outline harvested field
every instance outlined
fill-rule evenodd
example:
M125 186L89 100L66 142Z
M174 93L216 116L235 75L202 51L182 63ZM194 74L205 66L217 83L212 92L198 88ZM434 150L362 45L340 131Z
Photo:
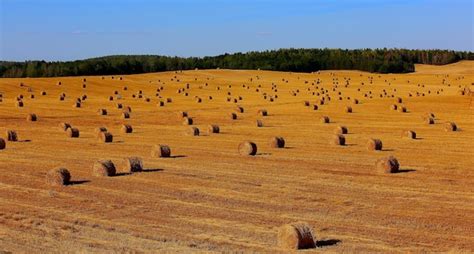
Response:
M463 61L454 65L430 67L419 66L423 71L410 74L375 74L353 71L322 71L318 73L300 73L236 70L198 70L134 75L77 77L0 79L3 100L0 104L1 134L7 144L0 154L0 251L36 253L63 252L232 252L287 253L278 244L278 231L283 225L303 221L312 227L318 248L305 251L354 252L474 252L474 173L472 169L474 153L474 96L459 95L460 86L474 90L474 68L472 62ZM51 186L45 180L46 172L57 167L66 167L72 176L68 186ZM93 163L108 158L118 167L114 177L93 177ZM395 156L400 164L400 173L384 174L376 169L375 161L388 156ZM339 125L349 130L345 146L334 146L328 142ZM120 166L129 156L143 159L143 171L130 173ZM238 150L239 144L247 140L255 142L258 147L257 156L241 156ZM166 144L174 150L169 158L154 157L150 151L158 144ZM111 143L98 142L95 128L103 125L114 135ZM202 130L200 136L183 135L191 126L183 124L183 113L187 112L193 121L192 126ZM67 123L81 131L79 138L69 138L58 125ZM377 152L367 151L367 141L374 137L383 141L383 149ZM277 150L268 144L272 137L284 137L285 147ZM7 142L6 130L18 131L19 142ZM262 109L268 110L264 129L256 126ZM227 116L236 109L235 99L244 110L234 121ZM406 114L389 109L401 97ZM432 111L436 117L434 124L427 124L419 119ZM134 110L125 120L117 103ZM208 135L208 125L218 125L219 135ZM39 116L36 122L25 121L25 116L33 111ZM400 137L407 129L416 132L416 139ZM38 93L45 90L45 95L29 98L29 87ZM457 131L444 131L448 122L456 123ZM16 107L16 96L23 94L23 107ZM123 124L133 126L133 133L123 133ZM70 106L87 94L78 108ZM156 107L165 98L172 98L164 106ZM329 116L330 123L321 123L321 116ZM354 112L347 114L344 109L349 103ZM105 109L108 115L98 115L97 109ZM109 97L115 90L120 94L110 101ZM68 94L62 101L57 98L63 93ZM318 104L317 111L306 105ZM155 96L158 87L161 98Z

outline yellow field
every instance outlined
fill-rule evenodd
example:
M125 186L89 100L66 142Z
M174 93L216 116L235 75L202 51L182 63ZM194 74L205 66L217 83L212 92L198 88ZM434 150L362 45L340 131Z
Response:
M459 96L459 89L467 87L474 91L474 62L464 61L451 66L418 66L418 73L381 75L352 71L323 71L311 74L236 70L200 70L123 76L121 81L118 76L42 78L0 79L0 91L4 96L0 105L1 137L9 130L17 130L20 142L7 142L6 149L0 151L0 250L24 253L69 252L233 252L286 253L277 244L276 232L281 225L302 220L313 226L320 247L304 252L474 252L474 96ZM140 156L148 172L124 174L114 177L92 177L92 164L99 159L112 159L120 171L123 157ZM57 166L66 167L71 173L74 184L63 187L50 187L45 180L46 171ZM378 172L374 166L376 159L394 155L401 164L402 173L388 174ZM187 111L201 131L201 136L187 136L178 111ZM238 144L246 140L254 141L258 147L257 156L240 156L237 150ZM346 146L330 145L334 129L340 125L347 126ZM173 158L153 158L150 149L159 143L171 146ZM100 143L93 129L105 125L114 136L113 143ZM80 130L80 138L70 138L58 127L64 121ZM383 151L368 151L366 145L369 138L382 139ZM286 149L270 148L269 139L281 135L286 141ZM316 110L302 104L306 100L313 104L327 94L332 98ZM389 110L396 97L401 97L408 113ZM132 107L131 119L123 119L116 103ZM237 105L245 108L236 121L228 116ZM400 137L403 130L414 130L418 138L414 140ZM127 135L119 131L123 122L133 125L133 133ZM222 133L207 135L208 124L218 124ZM444 128L447 121L455 122L460 130L447 133ZM74 100L83 95L88 95L81 108L72 108ZM435 124L429 125L421 118L428 113L435 114ZM24 94L24 108L15 107L16 97ZM26 121L27 113L37 113L38 122ZM258 109L266 109L270 115L264 117L257 115ZM97 115L98 108L107 108L108 116ZM322 115L330 116L330 124L319 122ZM132 98L139 90L143 90L143 98ZM156 89L162 86L161 98L156 98ZM256 127L256 119L262 119L264 127ZM62 91L67 95L64 101L58 100ZM178 93L188 82L191 88ZM350 104L353 114L343 111ZM165 101L165 107L156 106L160 100ZM118 100L113 91L118 91L122 98ZM226 102L240 96L243 100ZM275 101L270 102L268 97L276 95ZM339 83L333 92L335 77ZM316 95L322 89L329 93ZM345 78L351 78L346 88ZM195 95L203 100L196 103ZM86 77L86 88L81 87ZM272 91L272 82L278 90Z

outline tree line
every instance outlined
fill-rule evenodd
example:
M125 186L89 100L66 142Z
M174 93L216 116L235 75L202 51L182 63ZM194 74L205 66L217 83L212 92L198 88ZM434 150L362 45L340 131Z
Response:
M33 61L18 62L0 61L0 77L44 77L67 76L100 75L109 75L132 74L154 72L199 69L255 69L279 71L310 72L321 70L357 70L378 73L405 73L414 71L414 64L425 64L442 65L456 62L460 60L474 60L474 53L448 50L423 50L389 49L357 49L353 50L341 49L282 49L257 52L237 53L206 57L176 57L152 55L120 55L61 62Z

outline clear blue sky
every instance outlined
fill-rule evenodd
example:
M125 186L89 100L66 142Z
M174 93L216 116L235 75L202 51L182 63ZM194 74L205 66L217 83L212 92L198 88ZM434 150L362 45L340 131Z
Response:
M151 54L189 56L217 55L225 53L284 48L372 48L391 47L417 49L428 49L435 48L474 51L473 40L474 9L472 0L271 0L155 0L0 0L0 60L71 60L115 54Z

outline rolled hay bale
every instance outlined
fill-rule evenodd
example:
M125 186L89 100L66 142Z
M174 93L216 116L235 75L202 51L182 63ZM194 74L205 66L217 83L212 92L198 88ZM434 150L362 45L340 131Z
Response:
M65 97L66 96L60 95L59 98L60 101L64 101Z
M0 138L0 150L2 150L6 148L6 141L2 138Z
M16 107L23 107L24 105L23 101L19 100L20 101L16 101Z
M188 113L185 111L180 111L179 113L178 111L178 116L182 118L184 117L188 117Z
M215 134L220 133L220 129L218 125L209 125L208 128L208 132L209 134L213 133Z
M123 171L132 173L135 172L139 172L143 171L143 162L141 158L137 157L128 157L124 159L122 168L123 170Z
M447 122L445 125L445 131L449 132L453 131L457 131L458 129L457 125L453 122Z
M409 130L404 130L402 133L402 137L405 138L412 139L416 139L416 132Z
M359 104L359 100L357 99L353 99L353 104Z
M285 146L285 141L283 137L278 136L276 137L272 137L270 140L270 147L275 148L284 148Z
M18 141L18 136L16 131L12 130L8 130L6 131L7 141L15 142Z
M434 118L430 117L426 117L425 120L426 123L430 125L434 124L435 122Z
M389 156L389 157L382 158L377 160L375 164L377 170L383 173L397 173L399 170L399 164L398 160L394 157L393 156Z
M278 230L277 238L278 246L283 249L292 250L303 249L316 248L316 237L313 232L312 228L308 223L302 222L297 222L295 223L287 224L280 227Z
M102 132L106 132L108 131L106 127L96 127L94 131L98 138L99 136Z
M393 105L390 105L390 110L396 111L398 108L399 107L395 104L391 104Z
M122 109L123 108L123 104L119 103L116 104L117 109Z
M193 123L193 119L189 117L183 117L183 125L192 125Z
M335 128L334 133L335 134L348 134L348 130L347 127L343 126L339 126Z
M382 150L383 144L382 146L382 141L379 139L369 139L367 143L367 148L369 151L378 150Z
M128 124L123 124L125 125L122 125L121 129L122 133L132 133L133 131L133 130L132 126Z
M33 113L29 114L27 116L27 121L33 121L31 122L37 121L37 115Z
M165 103L164 101L159 101L157 105L157 106L162 107L166 104Z
M171 150L169 146L168 145L164 145L160 144L154 146L151 151L151 156L153 157L166 158L171 156Z
M113 96L109 96L108 100L111 101L115 100L114 99L114 97Z
M233 112L232 111L229 115L230 119L232 120L236 120L237 118L237 113Z
M403 101L401 97L397 97L396 99L396 103L402 103Z
M56 168L49 170L46 174L46 181L49 185L56 186L62 186L67 185L70 183L71 175L69 171L65 168L64 168L58 167L60 168Z
M237 106L236 109L236 111L240 113L244 113L244 108L240 106Z
M318 105L314 104L313 106L313 110L318 110L319 109Z
M172 103L172 98L167 98L166 101L168 103Z
M323 116L320 118L320 122L323 123L330 123L330 118L327 116Z
M128 112L122 112L122 118L125 119L129 119L130 117L130 113Z
M262 120L258 120L256 121L257 127L263 127L264 125Z
M122 112L132 113L132 108L129 106L127 106L123 108Z
M309 107L310 106L310 102L309 101L305 101L304 100L303 105Z
M335 145L344 146L346 141L345 138L345 136L341 134L335 134L330 141L330 144Z
M81 102L77 101L73 104L73 108L81 108Z
M46 91L41 91L41 95L43 96L47 95Z
M116 169L114 163L110 160L99 160L95 162L94 162L93 166L92 171L93 176L100 177L107 177L114 176L116 173Z
M200 134L200 132L198 128L193 126L193 127L188 128L185 133L186 135L191 136L199 136Z
M257 111L258 115L264 116L268 116L268 114L267 110L263 109L261 109Z
M407 111L406 107L402 106L399 106L398 108L398 112L402 113L406 113Z
M195 99L197 103L201 103L202 101L203 100L199 97L198 97Z
M66 135L71 138L78 138L80 133L78 129L76 128L70 127L72 128L68 128L66 131Z
M352 113L353 109L352 111L352 107L348 106L345 107L345 112L348 113Z
M104 143L109 143L113 142L113 135L110 133L106 131L104 132L99 132L98 137L99 140Z
M30 96L31 99L34 99L35 97L34 93L33 95L32 93Z
M107 110L105 109L99 109L98 111L98 115L107 115Z
M60 126L61 130L65 131L69 128L71 128L71 125L68 123L61 123Z
M238 150L240 155L249 156L255 156L257 152L257 145L253 142L249 141L245 141L241 143L240 143L238 147Z

